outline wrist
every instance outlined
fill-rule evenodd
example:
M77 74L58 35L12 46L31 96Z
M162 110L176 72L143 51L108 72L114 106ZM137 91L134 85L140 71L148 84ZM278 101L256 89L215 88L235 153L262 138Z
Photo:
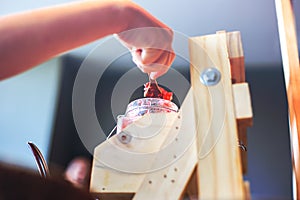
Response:
M149 27L156 26L152 24L155 20L155 18L145 10L143 8L136 4L131 1L123 1L122 10L123 8L122 16L123 14L121 21L122 20L124 25L122 31L126 31L137 28L145 27Z
M132 2L128 0L115 0L117 1L112 1L113 7L113 13L115 13L114 17L118 22L118 27L116 31L116 33L121 33L121 32L129 30L134 19L134 15L136 15L137 10Z

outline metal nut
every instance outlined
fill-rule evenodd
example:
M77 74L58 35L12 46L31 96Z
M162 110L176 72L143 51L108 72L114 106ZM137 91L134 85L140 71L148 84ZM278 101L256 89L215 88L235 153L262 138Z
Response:
M132 136L124 132L119 132L121 133L117 134L117 137L121 143L126 144L127 144L131 141L132 137Z

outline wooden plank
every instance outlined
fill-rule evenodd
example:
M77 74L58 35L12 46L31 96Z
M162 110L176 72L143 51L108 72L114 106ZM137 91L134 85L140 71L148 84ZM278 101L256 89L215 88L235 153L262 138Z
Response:
M244 181L244 185L245 195L245 200L251 200L251 195L250 186L250 182L248 181Z
M297 36L296 32L295 19L292 6L290 0L275 0L276 9L280 41L281 50L283 65L285 80L288 102L289 113L290 131L291 144L293 167L293 171L295 179L295 199L300 199L300 156L299 151L300 129L300 74L299 59L297 41Z
M189 183L198 160L195 123L195 119L193 114L194 110L193 97L192 90L190 90L187 95L182 105L178 115L182 120L180 124L175 123L174 125L178 131L176 138L176 142L174 146L168 145L171 147L165 146L170 149L165 153L161 151L158 153L157 158L152 164L156 165L162 163L169 156L177 155L174 158L174 163L169 166L167 166L160 170L150 173L146 174L143 182L134 197L134 200L144 200L161 199L168 200L181 199ZM164 143L169 143L168 138ZM172 133L174 136L175 132ZM166 154L162 156L161 154Z
M247 164L248 166L247 157L247 144L248 146L247 137L247 127L252 126L253 121L253 117L249 87L247 83L241 83L237 84L237 83L232 85L234 102L236 119L237 119L238 129L239 144L245 146L241 146L242 170L244 175L245 174L247 173Z
M244 126L251 126L252 124L253 113L252 112L251 98L248 84L246 83L242 83L238 84L233 84L232 87L234 103L235 113L237 121L244 124Z
M238 139L237 134L237 127L234 109L230 69L230 64L228 58L226 33L220 33L218 34L191 38L189 43L191 68L191 82L194 93L195 113L197 124L198 145L199 157L198 168L199 190L201 199L245 199L242 173L240 153L237 143ZM203 69L212 66L216 67L221 72L222 76L221 82L215 86L207 87L200 82L200 76Z
M179 199L183 196L186 187L189 182L190 178L195 167L197 162L197 151L196 142L194 141L191 147L186 151L184 155L174 163L166 168L160 170L153 173L147 174L144 180L133 199L136 200L146 200L159 199L170 200Z
M227 33L227 44L228 52L230 63L231 73L231 77L232 83L240 83L245 82L245 66L243 49L242 45L241 36L239 31L234 31L236 32L231 32Z
M244 54L242 44L241 36L239 31L233 31L235 32L231 32L227 33L227 44L228 52L230 63L231 75L231 79L233 84L239 83L243 83L246 81L245 78L245 69ZM252 118L248 118L250 119L244 120L237 119L239 143L243 145L247 146L247 127L252 125ZM247 151L245 151L242 147L241 150L242 170L244 175L245 174L247 173Z
M140 134L144 136L149 136L153 132L159 130L159 134L154 135L146 139L133 138L128 144L123 144L114 136L108 140L99 145L95 150L94 160L91 181L91 192L96 193L103 199L114 199L117 195L125 199L129 196L135 193L134 199L160 199L160 198L173 200L178 199L182 196L188 182L197 163L197 148L195 140L196 136L194 117L193 112L194 112L192 91L189 91L181 107L179 113L170 113L150 114L151 124L143 131L139 130L139 127L144 127L149 121L149 116L145 115L134 123L126 127L124 131L133 135ZM120 162L125 171L140 165L145 168L144 172L137 168L137 173L126 173L108 168L109 158L117 158L112 162ZM146 160L147 154L154 153ZM133 152L126 157L126 152ZM141 155L135 159L132 157ZM104 162L106 165L100 163ZM110 163L112 165L116 163Z
M133 138L128 144L124 144L119 141L116 135L107 140L96 147L94 153L94 157L91 176L90 191L94 193L100 193L104 194L107 193L106 198L111 194L120 193L129 196L126 194L133 194L137 191L144 179L146 172L150 170L151 164L156 158L155 151L156 153L160 149L166 139L170 139L170 130L174 128L173 124L178 115L177 113L161 113L157 114L151 114L152 123L151 128L143 131L143 135L151 134L150 129L154 130L160 129L161 133L146 140L145 139ZM133 124L129 125L124 131L131 133L136 134L136 130L139 130L136 124L140 125L149 119L149 115L145 115ZM160 128L163 122L164 126Z
M120 196L124 198L131 197L132 198L142 182L144 178L145 174L138 174L122 173L108 168L94 161L92 168L90 188L90 192L96 194L103 199L113 199L116 197L120 198Z

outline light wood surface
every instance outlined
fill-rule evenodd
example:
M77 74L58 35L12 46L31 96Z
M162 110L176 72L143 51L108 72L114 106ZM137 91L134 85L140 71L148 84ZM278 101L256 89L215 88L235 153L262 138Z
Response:
M288 102L289 114L290 129L291 147L292 151L293 171L295 179L294 184L295 191L296 196L293 197L299 200L300 196L300 159L299 150L300 128L300 74L299 59L297 42L297 38L294 13L290 0L275 0L276 10L277 16L281 50L283 65Z
M123 144L114 136L101 144L95 149L95 153L92 173L91 186L91 192L101 194L98 196L108 199L115 199L117 194L125 199L134 195L134 199L180 199L186 190L188 184L197 163L197 153L195 125L193 112L194 112L192 91L189 91L181 107L179 113L170 113L150 114L152 120L151 124L143 134L147 135L152 132L156 131L158 126L162 127L159 133L152 138L144 140L140 140L134 137L128 144ZM110 162L110 157L118 157L112 162L117 162L124 163L122 170L131 168L134 169L138 165L145 169L144 174L139 167L136 174L134 170L130 173L127 173L112 169L106 164ZM143 116L133 124L126 127L124 131L133 134L137 134L137 125L141 126L147 120L149 120L149 116ZM132 158L131 153L143 153L136 159ZM147 153L155 153L145 160ZM168 121L163 121L160 115L165 116Z
M239 83L237 84L233 84L232 87L234 101L235 109L236 120L240 121L246 125L244 126L251 124L252 122L253 115L252 111L251 98L250 94L249 87L248 83Z
M228 57L227 40L225 31L217 34L199 37L190 38L191 81L194 94L195 112L197 127L199 159L198 166L198 172L200 199L245 199L240 153L237 142L238 140L236 118L234 108L230 68L230 63ZM201 83L199 78L203 70L209 67L215 67L221 72L222 76L221 82L214 86L206 87ZM208 135L210 140L206 139Z
M232 84L236 84L243 83L246 81L245 74L245 70L244 53L243 51L241 35L239 31L235 31L233 32L228 32L227 35L227 44L229 59L230 60L231 78ZM252 118L253 117L242 120L237 118L239 144L244 145L246 148L248 144L247 137L247 128L252 125ZM243 174L247 173L248 160L247 162L247 151L244 150L246 149L241 148L241 154L242 166Z
M151 115L153 120L151 126L154 131L159 125L165 124L159 134L152 138L145 140L137 138L133 138L128 144L122 144L116 136L113 137L97 146L94 152L94 157L93 168L91 178L91 192L114 193L135 193L142 183L146 173L151 169L151 163L156 157L155 152L159 150L170 132L170 130L173 126L174 121L177 117L177 113L168 113L167 115L163 114L155 114ZM136 124L141 124L150 117L145 115L134 124L129 125L124 131L130 133L132 129L136 128ZM134 129L132 134L137 134ZM166 117L169 119L162 121Z
M158 152L157 158L153 164L158 164L163 163L163 160L168 159L168 156L174 156L174 163L155 172L146 174L143 182L141 186L137 191L136 195L134 196L134 200L150 200L154 199L161 200L168 200L181 199L183 196L189 182L198 160L197 150L195 120L194 116L193 95L192 90L190 90L185 98L178 115L183 120L179 123L175 122L175 127L178 127L178 133L176 137L176 145L169 145L169 149L165 155L166 156L160 156L158 155L164 152ZM171 134L177 134L174 130ZM169 143L169 140L165 140L165 143Z

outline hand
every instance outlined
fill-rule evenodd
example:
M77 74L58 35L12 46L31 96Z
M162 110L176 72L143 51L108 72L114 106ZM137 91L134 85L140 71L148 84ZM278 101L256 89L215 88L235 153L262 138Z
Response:
M175 57L171 45L173 37L173 33L171 29L158 20L144 9L131 1L123 0L101 0L97 1L91 0L89 1L82 1L56 6L0 17L0 58L1 62L0 73L0 80L17 74L25 71L57 55L111 34L117 33L122 43L130 49L134 61L142 71L149 73L152 79L159 77L166 72L172 63ZM78 19L74 24L74 19Z
M166 73L171 65L175 58L175 54L172 48L173 33L171 29L166 27L141 27L128 30L117 34L117 36L121 43L129 49L132 55L132 59L135 64L145 73L149 74L151 79L155 79L162 75Z

